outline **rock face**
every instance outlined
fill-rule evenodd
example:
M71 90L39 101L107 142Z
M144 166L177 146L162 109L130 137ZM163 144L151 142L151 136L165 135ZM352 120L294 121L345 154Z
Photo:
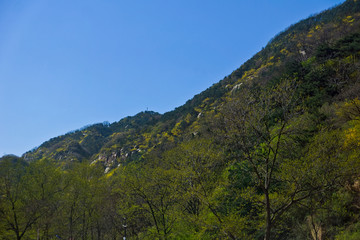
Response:
M129 153L124 151L124 150L122 147L120 150L116 150L111 152L111 153L104 152L99 154L96 160L95 160L90 164L100 164L104 166L105 168L105 173L106 173L113 168L119 166L125 162L129 156Z
M236 84L232 89L231 92L234 92L240 89L240 88L243 83L238 83L240 84Z

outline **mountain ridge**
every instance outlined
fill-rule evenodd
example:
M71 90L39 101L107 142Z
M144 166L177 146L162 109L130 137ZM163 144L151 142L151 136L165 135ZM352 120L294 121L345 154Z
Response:
M189 128L204 113L220 105L229 94L241 86L241 84L247 81L261 78L264 83L276 77L274 72L281 72L285 67L283 63L301 60L305 60L314 54L315 49L320 45L329 41L334 41L342 36L330 36L339 31L336 22L344 21L344 16L340 13L352 14L352 23L358 24L359 13L359 5L354 1L347 1L342 4L329 9L310 17L290 26L270 40L264 48L222 80L190 99L183 105L161 115L147 111L139 113L134 116L122 119L107 126L99 124L94 124L85 129L53 138L45 142L35 149L24 154L23 157L29 161L46 157L50 157L60 160L69 159L82 161L90 158L90 162L103 161L101 156L120 156L110 164L105 159L105 168L112 168L125 160L124 156L132 156L134 160L142 156L141 152L149 151L156 146L165 142L174 142L178 135L175 128L181 128L189 133ZM126 146L123 154L114 152L115 146L119 147L120 142ZM123 138L125 133L139 135L130 141ZM348 26L349 30L343 29L344 34L352 29L356 29L356 26ZM156 139L150 143L145 139L150 136ZM128 125L129 129L125 129L124 125ZM151 126L157 130L150 130ZM303 40L299 42L299 38Z
M118 239L124 236L136 239L229 239L281 240L318 239L355 240L360 239L360 10L360 1L348 0L343 4L294 24L270 41L266 47L225 78L194 97L173 111L163 114L146 111L110 124L106 122L92 125L52 139L22 157L10 156L0 158L0 237L7 239L51 239L59 236L65 239Z

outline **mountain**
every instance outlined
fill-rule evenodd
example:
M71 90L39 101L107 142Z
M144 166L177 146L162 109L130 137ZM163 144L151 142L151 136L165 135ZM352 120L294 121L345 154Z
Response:
M348 0L342 4L296 23L277 35L259 52L232 73L173 111L163 114L147 111L111 124L106 122L92 125L49 140L21 157L7 156L0 159L0 236L4 239L60 238L67 239L117 239L127 236L133 239L360 239L360 160L360 1Z
M51 139L32 151L25 153L23 157L28 161L45 158L52 158L64 162L73 160L78 161L85 161L102 163L106 168L113 168L124 162L139 158L144 154L159 146L165 146L174 144L196 133L196 127L199 123L199 118L222 104L225 98L229 96L246 81L261 81L265 83L280 77L287 71L293 71L287 66L293 64L295 69L296 62L309 60L315 55L319 47L333 44L340 39L350 33L358 31L358 19L359 7L356 1L348 1L333 9L327 10L291 26L287 29L273 38L264 49L256 54L239 68L223 79L173 111L161 115L153 112L143 112L132 117L128 117L111 124L95 124L67 134Z

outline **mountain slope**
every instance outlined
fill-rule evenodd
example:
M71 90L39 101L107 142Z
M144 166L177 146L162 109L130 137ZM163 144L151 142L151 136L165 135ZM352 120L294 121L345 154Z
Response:
M62 162L76 160L103 163L105 167L112 168L123 162L140 158L145 153L149 152L156 147L170 148L183 139L195 134L199 124L199 119L222 104L226 98L248 81L261 82L265 84L282 77L284 73L295 74L291 68L296 68L297 63L308 60L316 54L319 46L331 45L348 34L359 31L360 6L357 1L346 1L344 4L311 17L291 26L271 40L265 48L256 54L239 68L223 79L173 111L161 115L153 112L146 112L140 113L133 117L129 117L112 124L96 124L49 140L36 149L23 155L25 159L30 160L45 158L53 158Z
M312 239L360 239L360 15L360 2L348 0L343 4L293 25L270 41L266 47L234 72L175 110L162 115L154 112L143 112L115 123L95 124L50 140L22 157L8 156L0 159L0 239L31 239L72 238L118 239L124 236L136 239L279 239L287 240Z

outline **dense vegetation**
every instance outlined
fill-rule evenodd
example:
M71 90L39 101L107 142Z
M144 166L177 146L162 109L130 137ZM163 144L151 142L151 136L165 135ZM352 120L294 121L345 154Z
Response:
M6 156L0 160L0 239L121 239L125 235L130 239L335 239L360 239L360 63L360 1L348 0L343 4L293 25L270 41L266 47L227 77L173 111L162 115L152 112L144 112L112 124L95 124L50 140L22 157Z

